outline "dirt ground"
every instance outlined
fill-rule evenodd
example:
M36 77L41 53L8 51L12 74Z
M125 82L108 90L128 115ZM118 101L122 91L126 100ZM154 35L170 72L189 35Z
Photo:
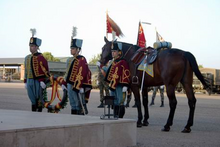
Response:
M197 101L195 114L194 121L194 126L191 128L192 132L188 134L180 133L186 124L188 119L189 109L186 96L184 94L178 93L176 95L178 102L173 124L171 128L170 132L162 132L161 130L166 123L169 112L168 98L165 93L165 107L160 107L160 97L159 92L155 100L155 105L149 107L150 118L149 119L149 126L140 128L137 128L137 147L203 147L220 147L220 95L213 95L209 96L204 94L196 94ZM0 109L20 110L31 111L31 104L26 91L23 83L8 83L0 82ZM96 116L101 116L104 112L104 108L96 108L100 104L99 99L99 90L92 90L91 96L88 104L89 114L87 115ZM130 107L126 109L126 113L124 118L133 119L137 120L137 112L136 108L132 108L134 101L133 96L130 105ZM59 113L64 114L70 114L71 110L68 103L67 108L61 110ZM151 99L152 93L150 91L149 96L149 102ZM48 97L50 97L50 89L48 89ZM43 113L47 113L47 109L43 109Z

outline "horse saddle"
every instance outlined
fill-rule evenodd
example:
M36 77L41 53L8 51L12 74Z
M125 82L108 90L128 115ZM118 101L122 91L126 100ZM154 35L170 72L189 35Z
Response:
M141 63L141 60L142 62L147 55L147 64L151 64L155 61L157 57L158 51L151 47L146 47L148 48L142 48L138 49L134 55L133 56L131 60L131 61L137 65Z

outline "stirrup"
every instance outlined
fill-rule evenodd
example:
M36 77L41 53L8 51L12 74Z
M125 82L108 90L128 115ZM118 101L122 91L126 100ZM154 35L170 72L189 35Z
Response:
M133 76L132 79L132 84L138 84L138 76Z

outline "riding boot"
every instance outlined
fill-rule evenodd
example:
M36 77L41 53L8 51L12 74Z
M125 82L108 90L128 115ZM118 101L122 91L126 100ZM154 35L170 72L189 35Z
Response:
M127 98L127 102L125 106L127 109L129 106L129 104L131 100L131 95L128 95Z
M74 115L72 114L77 114L77 110L75 110L71 109L71 114Z
M119 118L123 118L123 117L125 113L125 106L123 105L122 104L119 108Z
M42 112L42 106L41 106L39 107L38 108L38 112Z
M36 105L32 105L32 111L35 112L36 112L36 108L37 110Z
M161 103L160 107L164 107L164 101L161 101Z
M104 108L104 105L102 101L99 106L96 108Z
M117 118L118 118L119 112L119 106L115 106L114 109L114 117Z

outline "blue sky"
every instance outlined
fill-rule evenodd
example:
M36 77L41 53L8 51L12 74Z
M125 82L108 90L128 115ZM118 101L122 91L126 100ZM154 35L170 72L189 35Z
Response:
M39 50L42 52L50 52L56 57L61 57L70 56L70 42L72 26L76 26L78 30L77 38L83 39L82 54L86 57L88 61L95 55L101 52L101 49L104 44L104 36L106 36L106 10L108 10L109 15L120 27L125 36L117 40L121 41L136 44L137 39L138 25L139 21L149 22L153 25L147 25L143 24L147 46L152 46L156 39L155 32L155 27L166 41L172 42L173 47L188 51L194 54L197 60L198 64L211 68L216 68L220 69L220 54L219 50L220 38L219 36L220 32L220 0L134 0L61 0L0 0L0 18L1 22L0 26L0 58L9 57L23 57L29 54L29 38L31 37L30 28L37 28L37 37L42 38L42 45ZM111 39L111 34L109 34L109 39Z

